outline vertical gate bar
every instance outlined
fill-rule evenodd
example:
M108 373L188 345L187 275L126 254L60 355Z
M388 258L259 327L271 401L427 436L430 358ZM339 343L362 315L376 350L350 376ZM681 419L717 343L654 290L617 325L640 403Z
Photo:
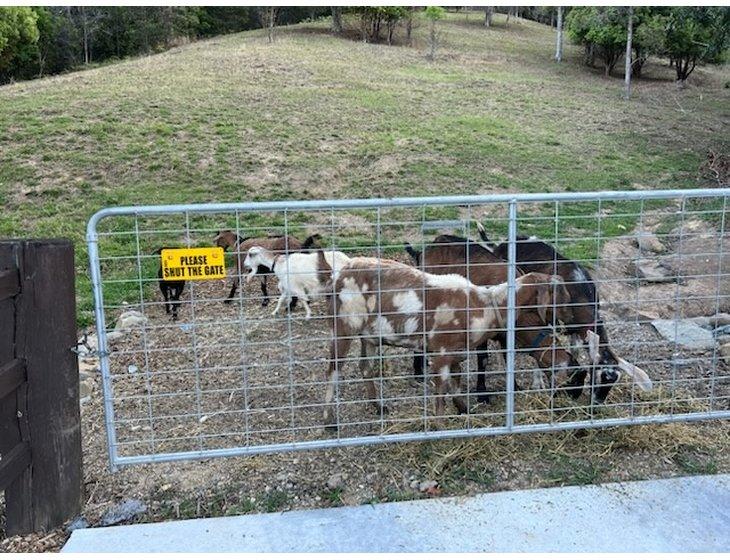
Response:
M724 274L724 240L727 197L723 197L722 212L719 235L718 264L716 275L717 283L715 298L715 315L717 316L720 312L720 302L722 281ZM718 357L718 349L719 345L713 345L712 371L712 375L710 383L709 408L710 412L714 410L715 392L715 385L718 375L718 360L724 360L722 355ZM714 324L714 328L718 327L716 319ZM727 293L722 295L727 298Z
M680 360L680 353L678 339L679 320L681 315L680 308L680 288L682 273L682 268L684 264L683 255L684 231L686 216L686 208L687 196L681 196L681 217L678 246L679 263L676 270L675 287L674 339L673 361L672 368L671 389L670 415L674 415L676 395L676 383L678 364Z
M243 388L244 404L244 425L246 446L250 445L250 432L249 409L248 386L248 369L246 359L247 355L246 346L246 321L243 303L244 301L244 286L241 280L242 276L242 263L243 259L240 253L240 246L238 239L242 238L240 230L240 213L237 209L235 212L236 232L236 243L234 246L234 253L236 272L235 278L239 280L239 320L240 346ZM268 277L266 281L268 284Z
M516 296L515 292L516 284L516 251L517 229L517 200L513 199L509 202L508 227L508 285L507 314L506 383L506 427L511 430L514 425L514 402L515 396L514 391L515 369L515 325L516 313L515 306Z
M153 418L152 393L152 387L149 360L147 333L146 322L140 325L144 357L144 366L145 384L148 395L147 398L151 442L150 443L151 452L155 453L155 434ZM140 237L139 228L139 215L135 215L135 232L138 275L141 313L145 316L144 296L143 273L141 257ZM162 258L160 253L160 259Z
M115 473L118 469L117 445L115 423L115 413L113 403L113 389L110 377L110 369L106 331L102 284L98 246L97 220L92 218L89 222L87 228L87 246L90 269L91 282L95 305L94 311L97 330L97 341L102 383L105 418L105 425L107 436L107 447L110 472Z
M636 393L636 384L632 377L630 392L630 410L629 415L633 418L635 413ZM643 235L645 224L644 216L645 208L645 201L643 198L640 202L639 219L639 226L637 230L639 235ZM636 312L638 317L638 312L640 303L639 290L640 292L638 278L633 278L636 286ZM641 345L637 344L634 348L633 357L633 363L636 364L639 359L639 349ZM641 245L637 243L638 247L637 258L634 268L635 271L638 271L638 260L643 257L642 252ZM634 277L638 276L638 272L634 272Z
M382 207L378 206L376 209L376 225L377 283L378 316L382 318L382 260L383 256L382 251L382 218L381 213ZM380 404L379 408L380 422L380 434L384 433L385 427L383 407L384 403L384 376L383 366L384 354L382 328L383 323L378 321L378 342L379 388ZM372 357L368 356L361 356L361 359L365 357L366 363L360 366L368 368L368 374L372 376ZM362 341L361 344L366 344Z
M423 376L422 380L423 392L423 420L424 432L429 432L428 421L428 407L429 371L429 357L426 332L427 330L426 321L427 317L426 310L426 284L425 277L422 277L421 296L421 300L423 304L421 307L422 321L421 325L422 345L422 352ZM421 271L425 271L426 246L424 236L424 226L426 218L426 205L420 206L421 214L420 235L421 247L421 254L420 261L416 264Z
M472 427L470 410L470 383L471 345L470 337L471 313L471 297L470 299L471 290L468 290L466 300L467 307L466 312L465 332L466 348L465 372L459 376L459 381L456 385L458 393L462 393L462 383L465 378L466 382L466 394L464 397L466 401L466 415L467 413L466 424L468 430ZM470 268L470 251L468 246L471 241L471 233L472 211L471 205L467 205L467 224L464 237L467 239L466 256L466 278L471 281Z
M202 426L201 420L202 416L201 400L200 371L200 365L197 338L197 323L195 313L194 281L190 281L190 294L191 304L190 308L191 312L191 333L194 361L195 388L198 426ZM192 243L190 221L190 212L185 210L185 235L187 248L192 248ZM203 442L202 433L198 433L198 439L199 451L203 452Z
M340 357L338 354L338 344L335 343L338 339L337 320L336 320L338 312L337 307L337 298L336 281L333 273L332 278L332 295L331 299L332 311L331 317L332 325L332 333L331 344L332 352L330 357L333 361L334 372L336 372L332 400L329 404L325 403L325 408L330 410L334 407L336 430L336 439L341 439L340 404L340 379L342 375L341 366ZM333 255L336 250L335 217L335 211L334 207L330 207L331 250ZM326 383L332 383L329 378Z
M293 340L291 301L289 298L286 304L287 343L287 366L289 389L290 423L290 433L291 441L294 441L295 427L294 398L294 383L293 365L294 359L292 346ZM287 209L284 209L284 258L287 259L290 253L289 240L289 214ZM287 273L287 292L291 293L291 280L290 276L291 270L291 266L287 265L286 269ZM279 322L278 318L273 321Z

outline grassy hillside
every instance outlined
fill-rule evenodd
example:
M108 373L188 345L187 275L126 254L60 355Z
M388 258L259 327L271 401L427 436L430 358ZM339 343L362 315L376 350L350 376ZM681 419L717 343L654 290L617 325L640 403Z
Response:
M104 206L156 203L501 192L693 187L706 184L698 170L709 148L727 153L730 98L727 69L698 68L686 90L675 89L672 69L650 63L629 104L621 99L621 82L581 66L581 49L568 45L564 64L552 63L554 31L526 20L508 25L497 15L495 28L484 29L478 16L451 15L443 24L442 47L435 63L425 60L425 27L417 28L415 48L371 45L330 36L324 23L295 26L280 30L276 44L269 45L261 32L249 32L197 43L161 54L58 77L0 87L0 236L69 236L77 242L81 319L87 321L90 298L83 241L88 216Z

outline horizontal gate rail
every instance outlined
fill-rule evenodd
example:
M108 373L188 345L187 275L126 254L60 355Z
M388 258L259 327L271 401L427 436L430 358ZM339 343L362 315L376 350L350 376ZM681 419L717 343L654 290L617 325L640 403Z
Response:
M720 322L730 311L730 264L724 252L726 203L730 188L683 190L539 193L375 199L279 201L118 207L101 209L88 221L87 236L111 469L132 464L436 439L730 418L730 374L721 341L730 341L730 324ZM419 255L439 232L453 231L491 252L502 241L506 269L503 317L503 333L504 367L493 343L488 350L487 382L492 401L475 411L469 403L482 400L483 390L470 387L479 370L473 366L472 327L453 327L465 336L463 371L450 373L456 385L463 376L467 413L438 419L431 414L435 374L419 385L410 373L412 350L389 347L389 312L380 308L391 288L381 284L388 258L412 264L402 247L410 239ZM338 287L328 283L329 304L313 299L313 318L308 323L299 307L270 316L279 294L273 292L271 307L262 309L257 281L246 287L245 250L228 247L228 280L186 281L175 307L162 301L159 266L162 247L210 247L221 230L230 230L241 238L279 234L305 236L316 233L325 255L334 250L374 258L376 309L378 334L368 334L377 351L375 355L333 355L346 371L332 385L336 431L328 433L319 414L328 382L323 375L331 361L326 343L361 336L337 332ZM577 276L555 277L567 290L590 283L597 292L594 316L603 318L605 335L569 337L575 326L563 318L585 303L557 302L555 290L548 308L553 318L540 329L520 324L525 304L518 304L519 279L528 266L558 267L555 257L523 259L521 247L532 233L576 262ZM694 308L706 315L704 347L681 338ZM559 389L578 371L584 372L582 404L567 399ZM423 343L417 345L433 361L439 351L427 345L426 322L434 310L421 304ZM375 397L365 398L357 365L372 376ZM482 308L471 303L454 311L464 313L468 324ZM642 245L647 230L655 237L656 253ZM398 412L371 412L380 399ZM465 265L468 277L479 267L467 253ZM126 328L122 316L130 311L138 314ZM227 289L235 278L242 284L236 295ZM489 237L484 239L473 223L482 223ZM570 366L560 365L558 356L572 356ZM600 400L601 387L616 387ZM523 386L532 369L533 388ZM644 367L651 382L641 380Z

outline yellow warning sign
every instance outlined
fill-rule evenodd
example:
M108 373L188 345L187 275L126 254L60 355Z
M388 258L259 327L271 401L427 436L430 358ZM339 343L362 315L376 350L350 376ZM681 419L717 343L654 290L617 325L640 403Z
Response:
M164 280L208 280L226 278L224 250L220 247L206 247L204 248L194 248L162 249L161 256L162 276Z

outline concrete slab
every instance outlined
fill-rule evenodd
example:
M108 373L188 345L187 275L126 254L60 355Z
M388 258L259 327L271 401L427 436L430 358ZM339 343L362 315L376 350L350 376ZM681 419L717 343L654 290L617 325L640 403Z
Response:
M730 474L651 481L493 493L461 498L445 498L361 506L145 524L74 531L63 552L509 552L730 552Z

